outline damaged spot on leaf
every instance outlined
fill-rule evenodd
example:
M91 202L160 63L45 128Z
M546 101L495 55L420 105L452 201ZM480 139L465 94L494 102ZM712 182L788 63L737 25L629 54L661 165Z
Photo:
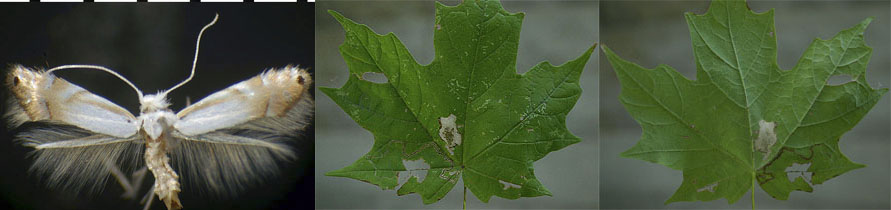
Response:
M519 185L515 184L501 180L497 180L503 185L503 190L507 190L511 188L515 188L519 189L522 187Z
M452 183L456 183L458 178L458 177L454 176L459 173L460 173L460 169L456 168L446 168L448 169L444 169L439 175L439 178L443 180L446 180Z
M453 114L451 114L447 117L443 117L439 119L440 124L441 126L439 130L439 134L441 138L444 142L450 154L454 155L454 148L461 144L462 139L461 135L458 131L456 123L457 117Z
M777 125L773 122L768 122L763 120L759 120L759 126L758 137L754 141L755 152L756 151L763 153L763 160L767 160L767 159L770 154L770 147L776 143L777 139L776 134L774 130Z
M362 74L361 79L367 81L380 84L387 83L388 81L387 77L384 74L375 72L366 72Z
M810 183L811 178L813 174L813 172L808 172L809 167L810 169L811 163L802 164L794 163L793 164L785 169L785 171L790 182L795 182L796 177L802 177L806 182Z
M714 193L715 191L715 189L718 185L718 183L716 182L701 188L697 189L697 192L702 192L706 191Z
M415 160L402 160L405 170L398 173L398 184L401 186L406 182L412 177L417 177L417 182L422 182L426 177L427 170L430 170L430 165L425 162L422 157L421 159Z

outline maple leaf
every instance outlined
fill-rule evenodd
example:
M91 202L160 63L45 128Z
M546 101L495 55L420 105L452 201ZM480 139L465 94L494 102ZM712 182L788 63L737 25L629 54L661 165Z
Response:
M793 70L781 70L777 65L776 39L773 21L773 10L758 15L749 9L744 1L721 1L712 2L705 15L685 14L692 39L697 70L697 80L691 81L669 66L661 65L653 69L647 69L622 59L607 47L603 48L620 81L622 89L620 99L630 114L643 128L642 138L634 147L622 153L623 157L640 159L683 171L683 183L666 203L681 201L705 201L726 198L730 204L735 202L757 183L763 190L776 199L786 200L792 190L812 192L812 184L819 184L844 173L864 166L850 161L838 150L839 137L854 126L876 103L888 89L872 89L866 82L865 71L872 49L864 44L863 33L872 17L851 28L842 31L830 40L815 39ZM840 85L829 85L826 80L835 75L849 75L854 80ZM811 175L810 180L800 176L790 182L786 173Z
M394 34L378 35L366 26L356 23L333 11L328 11L342 26L347 35L339 49L350 70L349 80L342 88L319 88L362 127L372 132L375 138L372 150L348 167L329 172L325 175L351 178L377 185L384 189L397 189L398 196L417 192L426 204L433 203L444 197L462 177L466 188L485 203L494 195L510 199L550 195L549 191L536 179L532 163L547 154L581 141L567 130L565 123L566 116L580 96L579 77L594 47L576 59L559 66L553 66L547 62L540 63L523 75L516 74L516 59L522 13L507 13L498 1L465 1L458 6L450 7L437 3L434 34L435 58L430 65L419 65ZM386 75L386 82L378 83L365 80L362 76L373 73Z

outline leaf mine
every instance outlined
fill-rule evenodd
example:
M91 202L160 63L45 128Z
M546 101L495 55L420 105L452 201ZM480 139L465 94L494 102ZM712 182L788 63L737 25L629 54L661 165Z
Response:
M447 117L443 117L439 118L440 127L439 132L440 140L444 141L444 144L450 154L454 155L454 149L461 144L462 139L461 135L458 131L456 122L457 118L454 114L451 114Z
M700 188L695 191L700 192L709 192L713 193L715 192L715 188L719 185L718 184L717 182L710 184L704 187Z
M502 190L507 190L511 188L513 188L520 189L522 186L508 182L502 180L498 180L498 182L502 184L503 186Z
M773 122L768 122L761 119L758 124L759 126L758 137L754 141L755 151L761 152L763 155L763 160L766 161L771 152L769 148L776 143L777 139L776 134L774 130L777 124Z

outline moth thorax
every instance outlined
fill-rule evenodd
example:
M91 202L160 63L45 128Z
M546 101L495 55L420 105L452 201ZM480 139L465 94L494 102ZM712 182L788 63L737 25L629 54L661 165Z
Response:
M170 104L166 101L166 94L162 94L152 94L143 96L140 102L140 109L141 113L149 113L161 110L166 110Z
M142 128L151 140L157 140L161 135L169 130L168 128L174 124L177 120L176 115L172 112L168 110L163 110L161 111L155 111L141 114L139 118Z

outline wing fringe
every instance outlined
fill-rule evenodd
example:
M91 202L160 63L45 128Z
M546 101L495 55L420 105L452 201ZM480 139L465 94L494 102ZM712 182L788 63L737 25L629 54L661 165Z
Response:
M67 192L93 194L101 192L104 188L110 174L108 161L124 171L131 172L141 166L141 158L144 146L138 134L130 139L121 139L109 136L97 134L69 125L44 122L34 122L42 126L27 129L15 136L15 142L37 149L29 155L35 159L28 172L36 176L49 187ZM62 141L87 141L91 139L119 139L111 143L107 143L92 145L82 145L74 147L56 148L46 148L40 149L39 146Z
M258 119L233 127L193 136L187 136L178 132L173 132L173 137L180 141L172 148L171 156L175 168L187 178L187 184L194 189L204 189L214 194L229 197L233 197L250 185L263 184L265 180L269 180L279 174L279 169L288 162L296 159L296 155L292 147L293 141L301 136L301 131L306 129L312 121L314 103L311 96L305 92L299 102L284 115L279 117L266 117Z

